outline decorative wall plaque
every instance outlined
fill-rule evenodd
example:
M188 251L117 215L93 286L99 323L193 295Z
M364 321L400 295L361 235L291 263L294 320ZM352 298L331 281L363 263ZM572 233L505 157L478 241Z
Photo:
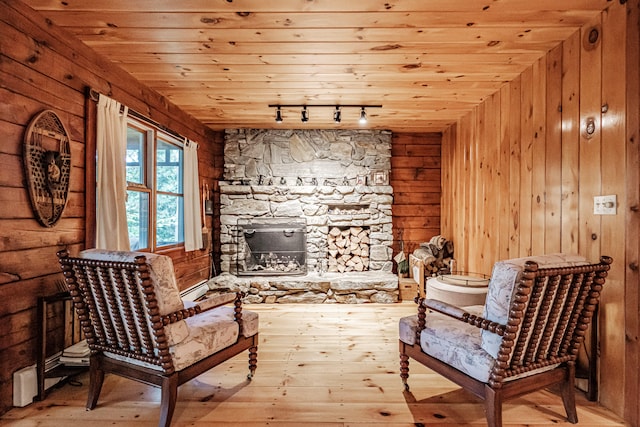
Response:
M375 171L371 172L369 185L378 186L384 185L388 185L389 181L388 173L389 172L380 170L381 171Z
M67 203L69 187L69 180L71 165L71 157L68 133L58 116L52 110L44 110L33 117L25 133L24 146L24 162L26 179L32 206L37 219L44 227L52 227L60 218Z

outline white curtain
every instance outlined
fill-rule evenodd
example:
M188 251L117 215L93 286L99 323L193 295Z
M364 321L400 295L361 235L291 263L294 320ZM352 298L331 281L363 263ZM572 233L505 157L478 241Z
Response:
M130 250L126 213L126 155L127 141L126 137L128 108L124 107L122 112L120 103L101 94L98 101L97 112L97 133L96 137L97 163L96 238L96 247L100 249L115 250Z
M184 196L184 223L185 251L190 251L202 249L203 244L200 195L199 186L198 159L197 149L199 144L186 139L184 149L184 163L183 174Z

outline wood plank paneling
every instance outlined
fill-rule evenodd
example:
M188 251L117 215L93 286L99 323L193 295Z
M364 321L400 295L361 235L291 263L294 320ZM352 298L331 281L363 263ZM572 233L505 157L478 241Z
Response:
M400 240L404 240L404 249L406 254L410 253L422 242L429 241L432 236L439 234L440 230L440 203L441 189L440 185L441 134L433 133L412 134L408 133L394 133L392 139L392 150L390 182L394 189L393 214L393 226L395 231L393 248L394 254L400 252Z
M562 45L563 51L562 62L563 66L562 91L562 139L561 143L562 149L561 158L562 172L562 212L561 251L567 253L578 253L579 206L579 145L580 139L578 126L580 114L579 105L580 57L579 53L580 45L580 33L576 32L574 36L565 41Z
M443 2L406 1L394 3L379 1L266 2L190 1L177 6L148 1L134 3L118 0L107 5L35 0L23 0L28 4L136 77L215 129L234 128L275 128L272 112L264 106L280 100L284 103L384 103L384 112L367 126L403 132L441 132L547 52L608 6L607 0L559 2L548 0L534 2L516 1L483 3L477 0L457 1L445 6ZM307 123L298 125L307 128L337 128L331 120L321 121L313 118ZM339 128L353 127L345 119ZM464 89L476 84L478 91Z
M304 11L312 13L327 12L387 12L391 9L401 12L438 12L438 15L444 12L451 11L451 3L447 0L433 0L426 2L419 0L406 0L391 7L387 0L354 0L350 2L346 2L339 0L325 0L325 1L304 6ZM156 12L198 12L204 10L215 12L235 11L235 6L222 2L212 2L208 0L192 0L177 4L165 4L152 0L141 0L133 4L126 0L112 0L107 3L94 4L81 2L74 6L76 10L96 10L130 12L154 10ZM300 11L300 0L283 0L274 4L267 4L261 0L245 0L242 5L248 10L259 12L271 12L284 13ZM556 0L540 0L535 8L532 8L531 2L527 0L512 0L508 4L498 3L491 7L492 11L501 12L534 10L539 11L551 11L559 9ZM591 1L585 4L584 0L564 0L563 5L568 9L601 10L606 0ZM63 10L67 5L54 0L33 0L28 3L34 7L49 10ZM475 0L468 2L463 2L455 9L464 12L477 13L485 2ZM251 14L245 17L251 18Z
M546 91L547 79L546 70L547 58L545 57L534 63L532 69L532 82L535 89L532 94L531 139L532 143L531 152L531 212L531 253L545 253L545 239L538 237L546 234L545 208L546 210L545 189L547 172L546 167Z
M561 239L562 166L562 47L558 46L550 52L547 58L546 83L546 104L544 109L546 128L545 165L545 180L543 189L545 219L544 224L544 253L551 253L561 252Z
M85 153L85 86L94 86L168 127L200 143L204 147L200 154L202 177L211 183L221 176L221 166L215 167L217 155L221 157L221 143L217 148L213 132L161 96L142 85L119 68L101 58L93 51L58 29L20 2L1 2L0 21L0 79L2 83L0 90L0 132L3 136L0 153L0 227L3 231L0 241L0 321L5 327L0 334L0 414L12 406L12 372L35 363L37 330L36 313L36 297L57 292L56 281L61 279L55 251L66 248L75 253L89 245L85 240L86 221L85 208L85 157L92 158L91 153ZM58 114L70 133L72 156L69 201L61 219L53 228L43 228L34 218L25 184L22 155L23 133L32 116L44 109L52 109ZM180 250L173 254L178 282L183 289L209 276L209 251L198 251L186 254ZM62 345L62 325L54 321L51 342Z
M521 110L520 138L519 142L520 156L519 205L520 244L517 256L526 256L531 255L532 245L532 199L533 195L532 190L533 153L533 115L534 84L533 67L529 67L521 74L521 90L520 94Z
M462 118L459 130L460 140L458 154L455 160L461 161L453 167L455 173L451 179L463 188L459 189L460 204L452 200L446 201L443 196L443 204L450 203L454 208L456 212L458 228L448 231L443 230L443 233L453 236L452 239L456 247L455 256L457 263L459 269L463 271L479 271L475 265L469 265L469 261L474 258L470 256L470 242L476 241L466 236L471 236L472 231L472 213L475 203L471 203L471 186L467 185L464 177L471 177L470 163L471 165L471 149L470 147L475 126L471 126L475 121L472 113ZM462 252L458 249L462 245ZM455 237L460 235L460 239Z
M495 261L505 256L516 257L561 251L581 254L594 261L601 255L614 256L614 262L604 291L600 314L599 357L603 369L600 378L600 400L621 415L626 411L637 422L637 407L638 379L630 366L637 366L638 329L637 264L638 252L638 48L638 0L629 5L615 2L603 13L540 59L496 94L500 99L500 110L492 117L500 122L500 136L510 143L509 168L502 168L507 176L498 178L490 173L481 172L487 145L495 140L495 132L476 116L492 109L493 100L489 100L458 121L454 132L445 132L442 165L442 176L457 183L453 185L443 183L443 206L455 206L458 212L466 212L462 218L454 213L452 221L442 221L443 233L452 235L459 248L463 242L470 247L482 248L482 255L467 250L455 253L460 266L477 266L478 272L489 274ZM503 177L508 185L494 195L493 203L509 205L510 224L488 220L493 211L479 195L487 188L495 187ZM614 216L593 215L593 196L604 194L618 194L618 213ZM625 309L630 333L621 334L621 325L625 324ZM589 135L586 131L589 120L593 120L594 132ZM504 231L509 233L510 239L492 238ZM622 384L627 390L624 398L619 398ZM490 157L500 164L500 159L491 152ZM637 263L626 269L630 258ZM620 75L626 69L626 79Z
M600 222L600 217L593 215L593 197L601 194L601 147L602 139L600 111L601 107L602 85L602 35L601 17L599 17L581 29L580 70L580 82L579 159L580 172L578 177L579 193L579 224L578 233L580 254L595 260L599 256ZM593 133L588 134L589 123L593 123Z
M509 85L504 85L500 91L499 131L499 160L498 164L499 194L508 194L509 192L511 133L511 129L509 125L509 119L511 103L511 94ZM511 234L511 221L509 197L500 197L497 202L498 204L498 234L497 238L498 242L500 259L509 259L509 245Z
M625 230L628 236L640 236L640 77L638 71L640 67L640 0L630 0L626 25L627 34L626 53L626 124L625 147L627 176L626 177L626 201ZM637 374L637 366L640 366L640 297L637 286L640 281L639 273L640 239L630 237L625 239L625 294L624 298L625 328L625 364L624 369L625 377L631 379L624 382L623 394L625 398L624 418L635 426L640 425L640 406L636 403L640 394L640 378Z
M521 151L520 147L521 135L521 123L522 105L520 101L521 95L522 79L518 78L509 84L510 90L510 99L508 121L508 126L510 129L510 143L509 190L508 194L510 210L509 239L508 253L510 258L519 256L520 250L520 241L521 227L520 218L521 214L520 209L520 187Z
M348 13L316 12L312 14L298 11L274 12L274 6L270 4L266 11L254 13L249 17L226 11L216 11L215 3L208 2L205 7L211 16L204 16L201 11L183 12L172 11L151 13L130 10L110 11L98 15L92 11L52 11L47 14L56 24L65 27L74 27L81 23L89 27L102 27L106 23L115 28L139 27L144 28L184 28L188 27L205 28L213 27L226 29L241 28L303 28L308 25L317 28L348 28L353 26L353 17ZM545 26L580 25L583 20L589 18L589 11L579 10L568 10L526 11L504 10L498 14L479 14L475 11L457 11L449 9L436 13L421 11L411 12L412 24L418 27L438 27L454 25L460 22L473 22L475 26L485 26L498 23L507 26L519 26L516 22L521 21L532 27ZM369 11L358 13L358 20L363 27L399 27L407 18L406 12L399 11L396 4L394 8L386 10L382 13ZM34 7L42 7L42 3L30 2Z
M626 145L626 116L625 111L626 85L624 78L603 78L601 82L601 145L600 149L601 195L617 194L617 215L601 215L600 230L599 251L620 261L620 268L612 269L608 274L606 287L602 293L600 309L599 330L605 344L600 347L601 359L606 361L606 367L601 365L601 402L619 414L624 413L625 400L615 397L620 388L618 383L606 379L608 367L615 367L624 373L625 353L619 350L625 347L626 338L620 331L620 325L624 324L625 291L624 284L625 247L619 243L625 240L625 214L628 210L626 200L623 196L626 170L621 164L621 159L611 153L624 153ZM618 76L621 70L626 69L626 45L619 40L627 40L626 25L620 25L626 18L626 9L615 7L607 10L602 16L602 76Z

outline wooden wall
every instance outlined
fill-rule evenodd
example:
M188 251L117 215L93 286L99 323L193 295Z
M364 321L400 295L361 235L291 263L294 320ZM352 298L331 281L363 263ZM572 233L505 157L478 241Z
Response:
M0 369L0 414L12 407L12 372L35 363L37 322L35 309L37 296L53 294L57 291L55 281L61 278L55 253L66 246L73 253L85 247L85 194L84 190L85 160L85 87L90 86L128 105L133 109L200 143L200 173L213 189L214 180L221 176L222 137L213 133L193 118L185 114L155 92L148 90L119 68L99 57L90 49L51 24L20 2L0 0L0 117L0 231ZM23 135L31 117L44 109L52 109L60 116L70 134L72 155L71 190L68 204L60 221L52 229L40 226L32 213L23 170L22 151ZM209 251L186 254L182 251L173 251L169 254L174 258L176 271L181 287L186 287L209 275Z
M440 234L440 202L441 192L440 187L441 133L401 133L393 135L390 182L394 189L393 216L394 240L394 255L400 251L400 240L404 239L405 253L410 253L422 242L429 241L432 236Z
M626 201L628 209L626 214L625 241L626 246L625 275L624 316L625 314L624 333L626 344L624 358L625 364L624 371L625 377L623 393L625 399L624 418L634 426L640 426L640 376L637 369L640 364L640 281L639 266L640 244L640 84L640 0L631 0L627 5L626 46L626 141Z
M444 133L442 151L443 196L442 209L442 233L454 237L458 265L464 270L489 274L495 260L555 252L579 253L596 261L601 254L612 256L614 260L603 294L600 315L600 399L603 404L638 424L638 183L638 0L627 2L613 2L606 12L550 52ZM598 216L593 214L593 196L617 194L617 215ZM588 136L586 129L588 120L595 121L595 132ZM624 384L625 397L619 397Z

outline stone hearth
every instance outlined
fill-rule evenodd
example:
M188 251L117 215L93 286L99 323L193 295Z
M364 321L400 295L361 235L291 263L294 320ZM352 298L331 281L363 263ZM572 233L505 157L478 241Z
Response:
M210 280L208 285L211 290L222 289L228 289L245 292L247 295L244 300L247 303L394 303L398 301L399 292L397 276L391 273L369 272L325 273L321 275L315 272L302 276L255 277L238 277L228 273L224 273Z

